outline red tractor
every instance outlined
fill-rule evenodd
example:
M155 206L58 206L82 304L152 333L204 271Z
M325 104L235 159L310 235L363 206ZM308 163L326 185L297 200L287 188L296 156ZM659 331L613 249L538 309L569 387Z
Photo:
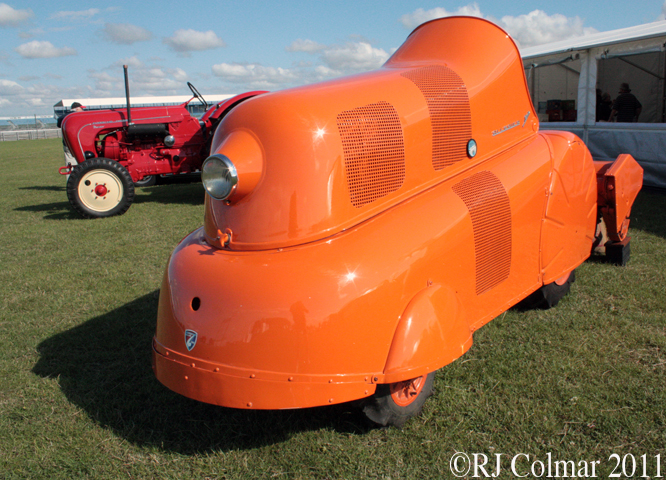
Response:
M200 170L203 161L209 154L212 137L219 122L233 107L247 99L266 92L260 91L245 92L209 107L196 88L187 82L193 96L189 101L177 106L130 107L127 72L125 68L127 108L74 112L64 118L61 125L66 156L68 149L71 156L66 166L60 168L60 173L69 175L67 183L67 196L74 209L86 218L106 217L125 213L134 201L135 186L148 186L154 184L158 175L192 173ZM207 109L201 118L194 118L187 109L188 103L197 98Z

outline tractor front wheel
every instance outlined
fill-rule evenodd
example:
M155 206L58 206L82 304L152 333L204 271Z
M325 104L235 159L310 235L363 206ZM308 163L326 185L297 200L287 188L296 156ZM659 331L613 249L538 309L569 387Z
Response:
M402 427L408 419L419 414L427 398L432 394L435 372L431 372L425 375L405 381L389 384L378 385L375 394L364 402L363 411L366 417L374 423L384 427L391 426Z
M105 158L91 158L74 167L67 182L67 196L72 207L83 216L87 218L95 218L106 217L123 214L128 210L133 201L135 193L132 179L128 171L118 162Z

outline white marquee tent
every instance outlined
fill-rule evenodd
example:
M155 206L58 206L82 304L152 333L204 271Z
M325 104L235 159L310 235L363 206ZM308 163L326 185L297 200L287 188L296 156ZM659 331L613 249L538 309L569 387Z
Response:
M585 36L521 50L526 76L534 104L538 110L542 129L555 129L572 131L581 137L589 147L595 160L613 160L621 153L631 153L645 170L644 184L666 188L666 59L666 20L643 25ZM610 123L596 116L596 89L609 93L614 100L621 82L626 82L643 106L638 123ZM575 105L575 110L566 111L560 116L569 121L553 121L560 115L548 107L561 107L558 101L567 106Z

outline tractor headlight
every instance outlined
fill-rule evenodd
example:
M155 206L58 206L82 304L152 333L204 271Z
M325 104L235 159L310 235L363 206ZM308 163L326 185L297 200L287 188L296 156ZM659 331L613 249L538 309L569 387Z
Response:
M213 154L204 161L201 176L203 185L207 193L212 197L219 200L225 200L232 194L238 182L238 176L236 168L229 158L224 155L218 154Z

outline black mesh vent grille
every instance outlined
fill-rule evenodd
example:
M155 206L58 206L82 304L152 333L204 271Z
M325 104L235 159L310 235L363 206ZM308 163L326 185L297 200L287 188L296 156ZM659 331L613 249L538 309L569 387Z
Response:
M396 191L402 186L405 176L404 142L402 129L398 115L394 107L387 102L382 101L342 112L337 116L337 124L342 142L345 164L345 171L352 204L356 207L360 207Z
M420 89L426 100L431 118L433 147L432 156L432 163L435 170L440 170L461 160L467 158L467 142L472 138L471 123L471 114L467 90L461 78L452 70L446 66L434 65L419 68L402 73L404 77L410 80Z
M511 264L512 250L512 236L510 203L508 195L500 180L492 173L488 171L482 171L454 185L453 190L463 201L469 210L472 222L475 248L476 270L476 291L477 295L489 290L509 277Z

